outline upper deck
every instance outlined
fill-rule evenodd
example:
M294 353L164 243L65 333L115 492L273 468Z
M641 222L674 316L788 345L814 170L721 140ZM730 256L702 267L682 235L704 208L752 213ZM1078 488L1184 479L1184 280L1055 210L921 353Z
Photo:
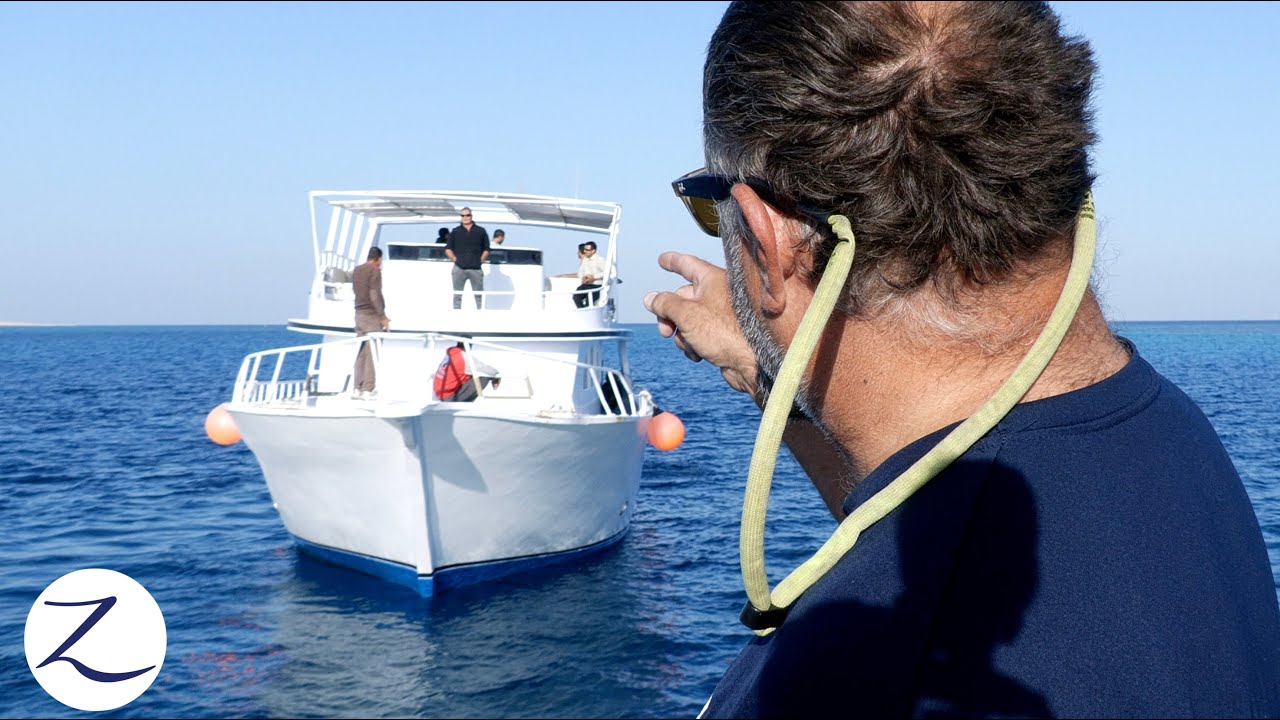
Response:
M437 332L493 335L566 334L608 334L616 324L617 240L621 208L618 204L543 196L453 191L317 191L310 193L315 268L306 318L290 319L290 328L306 332L352 333L355 304L349 275L375 245L383 248L383 291L393 332ZM462 207L470 207L475 223L489 230L530 227L554 229L543 233L546 249L515 243L493 246L483 269L485 287L478 310L469 284L463 292L461 309L453 309L452 262L444 255L444 245L435 243L436 228L456 227ZM590 307L578 308L572 300L577 278L560 276L577 270L576 244L592 238L608 269L597 299ZM408 239L383 238L384 229L411 225L433 226ZM543 261L554 247L556 271L549 271Z

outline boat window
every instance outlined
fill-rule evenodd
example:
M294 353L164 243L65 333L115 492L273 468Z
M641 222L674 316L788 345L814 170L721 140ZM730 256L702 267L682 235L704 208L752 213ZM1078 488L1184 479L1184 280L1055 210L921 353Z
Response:
M451 262L445 254L444 245L437 244L425 245L412 245L390 244L387 249L388 260L397 260ZM487 262L491 264L533 265L542 266L542 250L493 248L490 252Z
M542 252L538 250L508 249L495 249L490 249L490 254L487 262L494 264L537 265L542 265Z

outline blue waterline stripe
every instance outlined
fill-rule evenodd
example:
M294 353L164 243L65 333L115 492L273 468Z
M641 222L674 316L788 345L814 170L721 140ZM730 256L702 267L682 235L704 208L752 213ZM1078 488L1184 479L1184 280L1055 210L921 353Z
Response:
M571 560L606 548L618 542L628 532L626 528L612 536L589 546L564 551L443 567L431 575L419 575L414 567L406 564L309 542L292 535L300 550L331 563L414 589L422 597L431 597L435 591L477 583L516 573Z

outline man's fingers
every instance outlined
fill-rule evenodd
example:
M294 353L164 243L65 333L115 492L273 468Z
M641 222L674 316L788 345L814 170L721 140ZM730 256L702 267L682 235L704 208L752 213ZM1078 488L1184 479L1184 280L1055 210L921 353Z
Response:
M688 302L671 293L665 292L649 292L643 300L644 307L656 316L658 328L662 337L669 338L676 333L679 322L678 315L682 314L682 305Z
M660 335L665 338L670 338L676 331L676 325L668 319L664 318L658 318L657 322Z
M676 346L691 360L699 363L703 358L689 346L684 337L678 330L680 319L686 310L697 308L697 303L680 297L676 293L664 292L651 292L643 299L644 307L657 316L659 330L663 337L674 337Z
M652 292L644 297L644 307L658 317L660 323L664 320L670 321L675 327L679 325L680 321L691 301L678 296L671 292Z
M724 270L696 256L672 251L661 253L658 259L659 265L664 269L678 274L695 285L709 273Z

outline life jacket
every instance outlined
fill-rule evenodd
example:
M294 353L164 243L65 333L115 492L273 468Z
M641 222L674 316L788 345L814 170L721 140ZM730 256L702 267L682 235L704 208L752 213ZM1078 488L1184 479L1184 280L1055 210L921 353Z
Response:
M445 400L454 396L460 387L472 380L471 375L466 373L466 360L462 349L455 346L447 350L446 357L439 366L435 374L433 384L434 392L438 399Z

